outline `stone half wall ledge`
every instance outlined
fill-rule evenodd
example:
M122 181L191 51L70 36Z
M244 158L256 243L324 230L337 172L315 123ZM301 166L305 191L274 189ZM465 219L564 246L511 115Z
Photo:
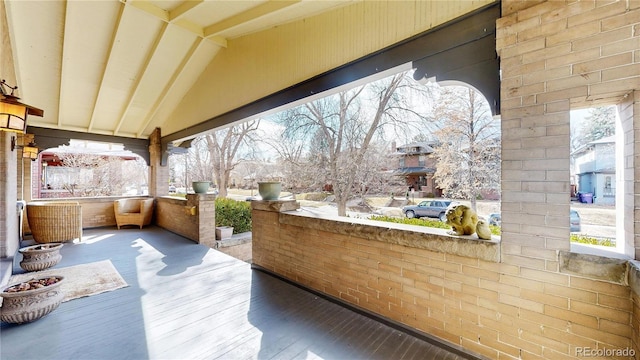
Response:
M279 216L279 224L293 226L360 238L437 252L484 260L491 262L500 262L500 241L498 236L491 240L479 240L476 235L466 236L454 236L447 234L445 229L439 229L413 225L400 224L357 218L332 216L313 211L313 209L298 209L294 210L281 210ZM270 205L263 202L257 202L254 206L255 211L264 206L271 206L268 211L278 211Z
M629 284L633 292L638 295L639 300L640 298L640 261L630 261L629 264L630 265ZM640 332L640 327L638 329Z
M629 261L625 259L610 258L596 255L584 254L566 251L559 251L559 262L560 272L589 278L599 280L611 282L623 285L628 285L629 271Z

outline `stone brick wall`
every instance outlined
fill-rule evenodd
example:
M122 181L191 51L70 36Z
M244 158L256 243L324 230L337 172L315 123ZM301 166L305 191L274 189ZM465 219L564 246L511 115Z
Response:
M640 217L637 203L640 175L636 164L640 141L637 137L640 121L640 1L526 1L504 0L502 4L502 18L497 21L497 50L501 60L502 79L501 90L502 146L502 265L523 281L506 288L515 293L499 296L497 306L509 305L508 298L527 300L521 304L511 303L520 313L529 307L542 327L538 329L521 327L523 318L520 314L516 323L519 330L507 343L529 353L538 348L526 349L523 345L531 341L542 347L544 357L575 356L577 347L606 348L634 347L638 359L638 321L637 292L623 285L565 273L561 267L558 254L570 249L567 215L570 207L569 189L569 130L570 110L601 105L617 105L624 138L623 153L624 167L618 187L625 194L618 204L622 233L617 239L627 257L640 259L640 237L636 219ZM506 273L501 273L498 285L505 286ZM561 342L569 345L568 353L556 345Z
M212 248L216 247L215 232L215 200L216 196L212 194L187 194L186 200L165 197L157 198L156 224L170 231L188 238L198 243L206 245Z
M82 207L82 228L90 228L116 226L113 202L121 197L106 198L81 198L63 199L63 201L77 201ZM23 230L26 235L30 233L26 211L23 220ZM50 201L52 202L59 201L58 199L38 199L37 202L45 202Z
M637 332L637 292L633 303L628 282L628 265L584 258L592 264L582 264L589 270L584 273L574 267L569 271L553 272L491 260L480 259L484 246L483 242L472 238L453 238L436 229L344 218L321 218L304 211L280 212L276 209L265 208L254 202L253 215L253 264L313 289L490 358L514 358L553 359L579 357L580 349L634 349L638 355ZM420 244L414 241L419 233L426 239L441 238L441 249L419 248ZM608 281L594 274L609 272Z
M248 232L234 235L231 238L219 240L216 240L216 244L215 249L226 254L238 259L246 262L251 261L252 257L252 233Z
M633 345L636 350L640 349L640 262L635 261L630 270L630 278L629 282L631 287L632 293L633 308L632 325L632 339Z
M497 50L501 58L502 77L501 92L502 143L502 198L503 258L506 262L541 270L557 271L557 250L569 250L567 215L570 207L569 158L569 114L571 109L608 104L619 104L638 97L633 93L640 88L640 57L637 52L640 45L640 1L611 1L549 2L503 1L503 17L497 21ZM624 211L625 228L634 229L634 208L633 204ZM628 129L638 129L640 113L635 112L626 119ZM625 178L625 185L637 194L637 183L633 175ZM637 230L632 230L625 239L619 239L637 246ZM631 145L623 156L627 159L637 154ZM631 131L624 140L631 144L637 143Z
M163 197L157 199L157 203L156 224L161 227L192 240L197 241L198 237L198 220L196 216L191 214L191 206L187 207L187 200Z
M156 198L153 223L168 230L213 248L216 246L215 233L215 194L187 194L187 200L165 197ZM80 202L82 208L83 228L88 228L116 226L113 204L114 200L122 197L112 198L74 198L70 200ZM26 212L23 221L23 229L25 234L30 234ZM55 201L58 199L40 199L38 201Z

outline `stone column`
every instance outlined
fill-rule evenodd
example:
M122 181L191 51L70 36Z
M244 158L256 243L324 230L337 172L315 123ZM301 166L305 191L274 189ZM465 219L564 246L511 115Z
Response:
M19 247L18 224L18 217L16 209L17 199L17 152L11 149L11 138L16 136L15 133L0 131L0 173L2 173L0 179L0 258L13 257Z
M150 154L149 173L149 195L155 197L168 195L169 177L169 166L162 166L162 160L163 150L161 144L161 133L159 128L156 128L150 137L150 141L149 150Z
M32 200L32 187L34 186L34 182L32 182L31 166L33 161L29 158L23 158L23 151L22 147L31 143L35 143L35 138L33 134L17 134L17 144L21 146L16 149L17 163L17 174L16 178L17 182L17 196L18 200L24 200L28 202Z
M215 204L216 194L186 194L187 202L187 207L190 208L195 207L197 214L197 221L196 221L198 229L197 242L215 249L216 244L215 231Z

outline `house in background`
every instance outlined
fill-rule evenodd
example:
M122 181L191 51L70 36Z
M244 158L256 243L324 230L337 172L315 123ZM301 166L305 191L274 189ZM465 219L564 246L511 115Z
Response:
M406 186L409 191L415 191L415 196L420 197L442 197L445 189L440 188L434 176L437 169L437 161L434 155L434 148L438 146L438 141L422 141L399 146L392 144L392 154L397 160L393 174L404 179ZM500 200L500 191L487 187L480 190L480 194L484 200Z
M583 194L592 194L593 203L611 205L615 205L615 136L610 136L594 141L590 142L572 152L573 166L572 172L574 176L577 192ZM586 202L591 202L588 196Z
M68 145L51 148L41 151L36 161L32 161L31 196L36 199L82 197L105 196L148 195L148 182L146 174L146 164L136 163L137 160L144 161L140 156L124 148L123 144L113 143L103 143L90 141L71 139Z
M397 161L393 175L404 178L408 189L417 192L417 197L442 197L442 190L437 185L433 177L436 170L436 166L435 159L432 155L434 151L433 147L437 145L437 141L426 141L422 142L416 142L396 147L395 143L392 144L392 148L393 154Z

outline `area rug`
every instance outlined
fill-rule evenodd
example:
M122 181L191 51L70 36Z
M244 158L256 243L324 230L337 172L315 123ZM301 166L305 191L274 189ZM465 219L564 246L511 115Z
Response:
M56 268L52 268L41 271L12 275L9 281L9 285L35 278L43 277L51 275L60 275L64 277L63 283L60 287L65 294L64 302L79 298L102 293L129 286L109 260L102 261L66 267Z

